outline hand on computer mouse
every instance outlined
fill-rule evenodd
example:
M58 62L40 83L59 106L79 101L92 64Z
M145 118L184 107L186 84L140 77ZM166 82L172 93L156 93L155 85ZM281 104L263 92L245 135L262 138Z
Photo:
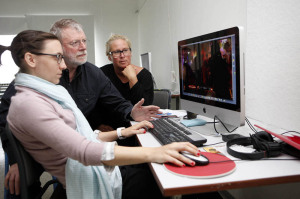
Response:
M203 166L209 164L209 161L207 157L202 154L199 156L195 156L189 153L183 152L181 154L186 157L190 159L195 162L195 166Z

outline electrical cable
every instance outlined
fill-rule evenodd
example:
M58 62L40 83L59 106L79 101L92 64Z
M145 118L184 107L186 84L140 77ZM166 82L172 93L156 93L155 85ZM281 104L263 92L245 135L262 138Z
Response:
M230 131L228 129L222 121L215 115L214 118L214 128L216 132L218 135L223 135L221 133L217 131L216 127L215 123L216 125L216 119L220 122L227 131L229 133L231 133L237 129L239 127L237 127L234 129Z
M228 133L231 133L237 129L239 127L237 127L234 129L230 131L228 129L222 121L216 116L214 116L214 122L213 122L214 124L217 123L219 122L216 122L216 119L222 124ZM245 117L245 120L248 125L253 132L257 133L257 131L248 119L249 118ZM214 126L214 128L216 132L218 135L222 135L222 134L218 132L215 125Z
M206 124L207 124L220 123L218 121L214 122L216 121L212 122L206 122ZM184 118L182 119L188 119L188 115L186 115L182 117Z
M281 134L282 135L288 133L293 133L300 134L300 132L294 131L287 131Z
M226 143L223 141L221 142L215 143L207 145L202 145L202 147L206 147L219 144Z
M249 118L245 117L245 120L250 128L253 132L257 133L256 129L255 129L248 119Z
M267 158L269 159L265 159L253 160L241 160L243 159L235 160L226 160L222 161L208 162L211 163L220 163L234 161L234 162L243 161L257 161L272 160L284 161L289 160L295 160L299 161L299 159L293 159L295 158L291 159L290 158L286 159L281 159Z

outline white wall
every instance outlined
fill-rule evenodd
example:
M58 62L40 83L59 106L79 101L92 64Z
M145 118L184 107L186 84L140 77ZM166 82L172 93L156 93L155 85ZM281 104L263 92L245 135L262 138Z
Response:
M147 0L139 13L139 37L140 51L141 53L149 51L152 53L152 72L155 78L158 88L166 88L179 91L178 76L178 57L177 42L181 40L197 36L219 30L239 25L246 27L246 0L240 0L213 1L207 0ZM172 74L171 70L175 72L176 80L175 84L170 81L172 78Z
M300 2L296 0L279 1L265 0L172 0L147 0L139 12L139 41L141 53L151 51L152 53L152 72L155 78L158 88L168 88L179 92L178 78L175 84L171 84L171 71L175 71L177 78L178 76L178 66L177 43L178 41L234 26L244 26L246 31L246 51L245 72L246 104L245 108L246 112L246 116L283 129L300 131L300 124L298 121L300 118L300 82L298 79L300 76L300 48L299 50L300 38L299 34L300 26L300 16L299 12L300 8Z
M82 15L90 15L94 16L95 34L95 64L100 67L109 62L105 54L105 43L112 32L127 35L132 42L133 46L133 54L132 63L139 65L138 42L138 33L137 29L138 25L136 10L138 10L138 1L136 0L73 0L38 0L40 1L32 0L13 1L9 0L0 0L0 35L4 32L10 32L16 34L20 31L28 28L25 18L25 15ZM21 25L17 26L16 20L9 19L12 17L17 17L17 22Z
M299 22L300 20L300 1L294 0L279 1L265 0L249 0L247 3L247 16L248 36L247 47L246 70L246 111L247 115L278 127L282 127L283 129L300 131L300 125L299 121L300 117L300 83L299 79L300 75L300 34L299 36L300 26Z

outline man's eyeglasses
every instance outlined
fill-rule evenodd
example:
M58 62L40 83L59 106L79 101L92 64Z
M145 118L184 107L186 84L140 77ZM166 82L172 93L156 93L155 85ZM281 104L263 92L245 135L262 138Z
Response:
M38 55L42 55L55 56L57 59L57 63L59 64L63 61L61 60L65 57L61 54L49 54L45 53L31 52L33 54Z
M125 49L121 50L123 51L117 50L119 51L113 51L109 52L109 55L111 55L115 58L116 58L120 57L123 52L124 56L129 56L131 53L131 48L127 48Z
M83 40L79 40L73 41L69 43L68 44L74 47L79 47L81 43L81 42L85 45L86 45L88 40L86 39L81 39Z

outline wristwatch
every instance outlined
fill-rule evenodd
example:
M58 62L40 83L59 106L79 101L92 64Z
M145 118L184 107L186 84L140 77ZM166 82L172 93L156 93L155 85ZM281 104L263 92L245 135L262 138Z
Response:
M119 139L124 139L127 137L122 136L121 130L125 129L125 127L119 127L121 128L117 128L117 135Z

